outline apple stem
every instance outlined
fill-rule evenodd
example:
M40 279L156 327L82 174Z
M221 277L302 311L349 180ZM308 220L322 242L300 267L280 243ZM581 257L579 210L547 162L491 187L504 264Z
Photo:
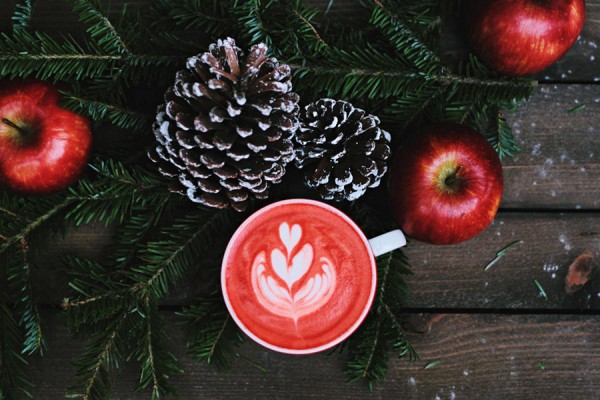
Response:
M460 164L459 166L455 167L457 168L449 175L448 175L444 181L444 182L447 186L451 186L455 183L457 175L461 168Z
M6 118L2 118L2 122L7 125L15 129L20 133L23 135L26 135L27 133L24 129L17 125L13 122Z

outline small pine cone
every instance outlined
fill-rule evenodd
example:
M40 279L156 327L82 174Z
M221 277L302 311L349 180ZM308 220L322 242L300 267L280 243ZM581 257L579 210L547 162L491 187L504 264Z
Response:
M380 120L347 102L328 99L321 99L306 106L300 117L300 128L294 139L297 144L295 165L305 170L305 181L307 186L318 189L321 197L327 200L356 200L366 192L367 188L377 187L387 170L387 161L391 153L389 144L391 138L389 133L379 128Z
M165 104L159 107L154 130L158 144L149 154L150 159L156 163L161 174L174 178L171 190L186 195L194 202L217 208L233 207L237 211L245 210L250 198L267 199L270 185L281 182L287 164L295 157L292 139L299 125L297 117L299 96L292 92L291 71L289 66L267 56L267 47L263 44L254 45L246 58L233 39L229 38L210 45L208 52L189 58L185 69L177 73L174 85L165 93Z

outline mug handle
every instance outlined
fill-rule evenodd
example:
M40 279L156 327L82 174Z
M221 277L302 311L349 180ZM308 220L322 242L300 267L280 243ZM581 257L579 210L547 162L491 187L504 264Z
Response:
M371 239L369 241L370 246L375 257L379 256L405 246L407 242L405 236L401 230L397 229Z

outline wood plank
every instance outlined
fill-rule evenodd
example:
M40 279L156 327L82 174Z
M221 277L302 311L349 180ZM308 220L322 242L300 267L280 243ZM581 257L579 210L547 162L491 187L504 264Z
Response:
M525 309L600 310L600 270L582 290L572 295L566 295L564 288L564 281L569 266L575 258L586 250L593 252L596 260L600 260L600 215L583 213L501 213L487 230L467 242L449 246L434 246L416 242L409 243L406 250L416 275L407 279L410 291L407 307L428 308ZM484 266L495 257L497 251L514 240L522 240L523 244L513 246L489 271L484 271ZM540 283L549 297L546 301L535 284L534 279Z
M557 63L535 77L541 80L572 82L587 82L600 81L600 30L600 0L587 0L586 5L587 20L580 37L567 54ZM77 21L77 17L72 13L69 2L53 0L38 0L34 17L34 25L40 29L55 31L58 26L62 33L76 34L81 33L81 28ZM334 0L330 10L329 17L337 19L355 19L357 14L364 13L357 0ZM444 52L465 55L468 51L468 47L456 33L458 22L452 22L448 31L444 36ZM11 25L10 17L14 9L15 0L3 0L0 4L0 30L4 30ZM112 5L112 10L116 11L126 2L131 5L148 4L149 0L113 0ZM325 10L330 0L304 0L305 5Z
M429 334L411 334L410 339L421 355L421 360L411 365L405 361L392 359L386 382L371 392L362 384L347 385L342 371L345 355L288 356L266 350L250 342L240 348L240 353L267 368L266 374L241 360L235 362L231 372L217 373L213 368L193 361L186 354L182 333L172 329L172 348L182 363L186 373L173 379L182 400L203 398L212 399L383 399L400 398L409 400L424 399L568 399L595 400L600 390L600 316L488 315L458 315L449 316L435 324ZM38 387L34 392L34 399L62 399L66 388L73 383L74 371L72 364L81 354L82 341L71 337L64 328L60 317L54 315L49 319L48 336L50 349L44 358L34 360L30 372ZM114 379L113 400L148 399L149 393L133 393L137 378L137 369L129 364L123 373ZM425 370L424 366L433 361L441 361L438 366Z
M593 276L589 283L575 294L567 295L564 290L564 280L571 262L586 250L590 250L600 263L600 213L536 213L504 212L499 214L491 226L481 234L466 242L450 246L437 246L411 241L406 249L415 276L407 277L410 293L406 306L429 309L443 308L466 309L511 309L600 310L600 268ZM42 297L51 304L59 304L65 294L65 277L57 266L58 257L69 254L98 259L109 250L111 231L104 231L98 227L85 227L69 233L65 239L56 241L49 252L45 254L39 262L37 285L45 290ZM198 279L196 270L188 281L182 283L172 296L165 300L165 304L178 305L186 304L200 293L197 282L202 282L207 279ZM522 240L524 244L513 246L489 271L483 271L484 266L495 257L497 251L514 240ZM541 296L533 281L537 279L547 293L548 301Z
M600 85L542 85L527 103L523 104L514 114L509 116L517 142L522 151L513 159L504 159L505 188L502 207L513 208L552 208L575 209L598 209L600 205L600 143L597 138L600 127ZM575 106L586 105L582 111L570 112Z

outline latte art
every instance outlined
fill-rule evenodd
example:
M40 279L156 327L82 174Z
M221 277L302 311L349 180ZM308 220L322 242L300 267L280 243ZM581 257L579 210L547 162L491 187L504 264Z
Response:
M224 299L232 317L244 333L259 343L273 350L294 354L307 354L327 349L346 339L364 319L373 301L376 284L375 260L369 243L360 230L347 216L331 206L315 201L298 199L279 202L265 207L248 218L238 229L231 239L224 257L221 276Z
M302 336L298 326L298 319L317 310L326 304L335 290L336 278L335 268L329 258L325 256L315 256L315 250L310 243L301 244L302 234L302 229L300 225L294 225L290 228L289 223L285 222L279 226L279 237L284 247L285 253L279 248L272 250L269 258L264 251L258 253L254 260L251 274L253 290L259 302L269 311L280 316L293 319L298 336Z

